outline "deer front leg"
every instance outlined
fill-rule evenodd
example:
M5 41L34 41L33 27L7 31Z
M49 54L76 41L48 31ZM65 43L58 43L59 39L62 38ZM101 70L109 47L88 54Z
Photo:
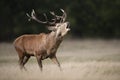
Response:
M62 70L61 66L56 56L53 56L49 58L55 63L55 65L56 63L59 68L61 72Z
M43 68L42 63L42 57L40 55L36 55L36 58L40 69L42 72L42 66Z

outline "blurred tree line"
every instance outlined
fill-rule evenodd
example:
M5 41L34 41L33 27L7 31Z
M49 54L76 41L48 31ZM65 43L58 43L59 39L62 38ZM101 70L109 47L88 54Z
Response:
M68 16L67 19L71 24L71 33L70 31L71 36L83 38L84 37L88 37L112 38L120 38L120 0L0 0L0 41L11 40L15 39L14 38L19 36L23 34L29 34L34 33L46 32L46 28L42 26L45 26L34 21L28 22L28 18L25 13L29 13L33 10L31 9L35 9L36 13L39 14L44 12L47 13L50 11L54 11L58 14L60 14L60 10L58 9L62 8L66 11Z

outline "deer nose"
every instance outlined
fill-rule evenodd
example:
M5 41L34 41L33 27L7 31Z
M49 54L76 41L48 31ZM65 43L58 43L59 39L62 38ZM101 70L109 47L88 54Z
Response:
M70 23L68 21L67 23L67 28L69 28L70 27Z

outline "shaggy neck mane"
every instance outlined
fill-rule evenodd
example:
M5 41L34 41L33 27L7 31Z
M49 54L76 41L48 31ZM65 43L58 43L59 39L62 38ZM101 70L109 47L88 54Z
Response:
M64 39L60 36L61 37L55 36L57 35L56 32L52 31L52 32L48 34L47 39L47 43L46 41L48 47L49 46L49 48L55 48L57 51L57 49L62 41ZM50 45L48 45L49 43Z

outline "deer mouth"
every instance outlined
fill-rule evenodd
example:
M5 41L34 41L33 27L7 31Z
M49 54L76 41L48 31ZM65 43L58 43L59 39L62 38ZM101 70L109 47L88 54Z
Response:
M70 30L70 24L71 23L67 22L67 26L66 29Z

